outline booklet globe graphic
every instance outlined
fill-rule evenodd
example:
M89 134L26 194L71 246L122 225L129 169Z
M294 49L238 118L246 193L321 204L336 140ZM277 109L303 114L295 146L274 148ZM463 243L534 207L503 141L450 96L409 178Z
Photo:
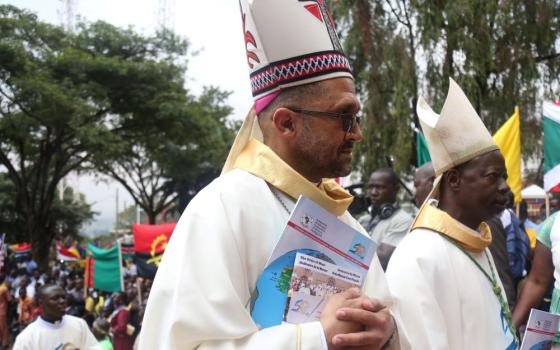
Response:
M255 320L259 320L258 324L260 328L265 328L281 324L283 315L281 312L275 313L270 311L277 310L284 310L288 296L288 292L290 285L290 281L296 256L297 253L306 254L333 264L335 263L331 258L322 252L311 249L297 249L288 252L271 262L264 270L258 280L256 285L256 289L251 301L251 314Z

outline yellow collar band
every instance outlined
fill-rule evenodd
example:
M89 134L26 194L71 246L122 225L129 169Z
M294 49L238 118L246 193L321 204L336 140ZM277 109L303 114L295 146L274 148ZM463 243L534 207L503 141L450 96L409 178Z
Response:
M267 146L255 139L250 139L235 161L234 168L241 169L261 178L271 185L295 199L302 195L312 200L337 217L342 215L348 208L354 198L348 192L332 179L325 179L319 184L314 184L306 179L286 163Z
M492 241L491 231L488 225L483 221L477 231L473 230L456 220L445 212L437 208L434 204L436 201L432 200L424 204L417 217L411 229L420 228L428 229L446 235L455 241L465 249L472 252L482 252L485 248L489 246Z

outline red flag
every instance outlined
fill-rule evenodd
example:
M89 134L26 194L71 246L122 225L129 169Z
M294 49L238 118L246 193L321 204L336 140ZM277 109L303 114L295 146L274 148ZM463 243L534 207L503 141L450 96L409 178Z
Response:
M134 251L138 253L145 253L153 255L162 253L167 245L169 239L176 225L175 222L171 224L150 225L144 224L133 224L132 228L134 239Z

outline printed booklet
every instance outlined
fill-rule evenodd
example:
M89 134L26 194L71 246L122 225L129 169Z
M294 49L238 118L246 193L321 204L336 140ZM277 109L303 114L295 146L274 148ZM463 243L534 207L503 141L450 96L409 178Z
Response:
M537 350L552 349L553 341L557 333L560 319L560 315L558 315L532 308L529 318L521 347L521 350Z
M354 286L362 286L376 249L376 244L368 237L344 223L314 202L300 195L285 228L256 284L256 289L251 301L251 315L256 323L263 329L286 322L299 323L317 320L328 296Z

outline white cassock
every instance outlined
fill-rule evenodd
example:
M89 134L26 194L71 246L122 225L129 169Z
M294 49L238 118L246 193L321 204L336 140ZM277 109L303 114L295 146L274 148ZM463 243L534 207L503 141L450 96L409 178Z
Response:
M167 247L157 273L149 298L140 336L140 349L249 349L286 350L290 349L315 350L323 349L321 324L317 322L302 324L299 328L289 323L260 330L251 318L248 306L258 278L284 228L289 216L286 210L274 195L265 181L243 170L235 169L216 179L192 200L180 219ZM368 295L385 300L390 298L385 278L378 261L374 258L364 290ZM365 230L346 212L339 218L365 234ZM287 197L282 198L290 210L295 203Z
M482 350L515 349L514 339L508 328L507 321L490 282L471 260L457 247L439 234L430 230L418 228L413 230L404 238L391 257L386 276L392 295L399 300L401 311L401 319L413 349L426 350ZM492 276L485 253L468 253ZM506 301L501 282L496 274L497 281L502 289L502 296ZM485 248L493 267L494 265L490 252Z

